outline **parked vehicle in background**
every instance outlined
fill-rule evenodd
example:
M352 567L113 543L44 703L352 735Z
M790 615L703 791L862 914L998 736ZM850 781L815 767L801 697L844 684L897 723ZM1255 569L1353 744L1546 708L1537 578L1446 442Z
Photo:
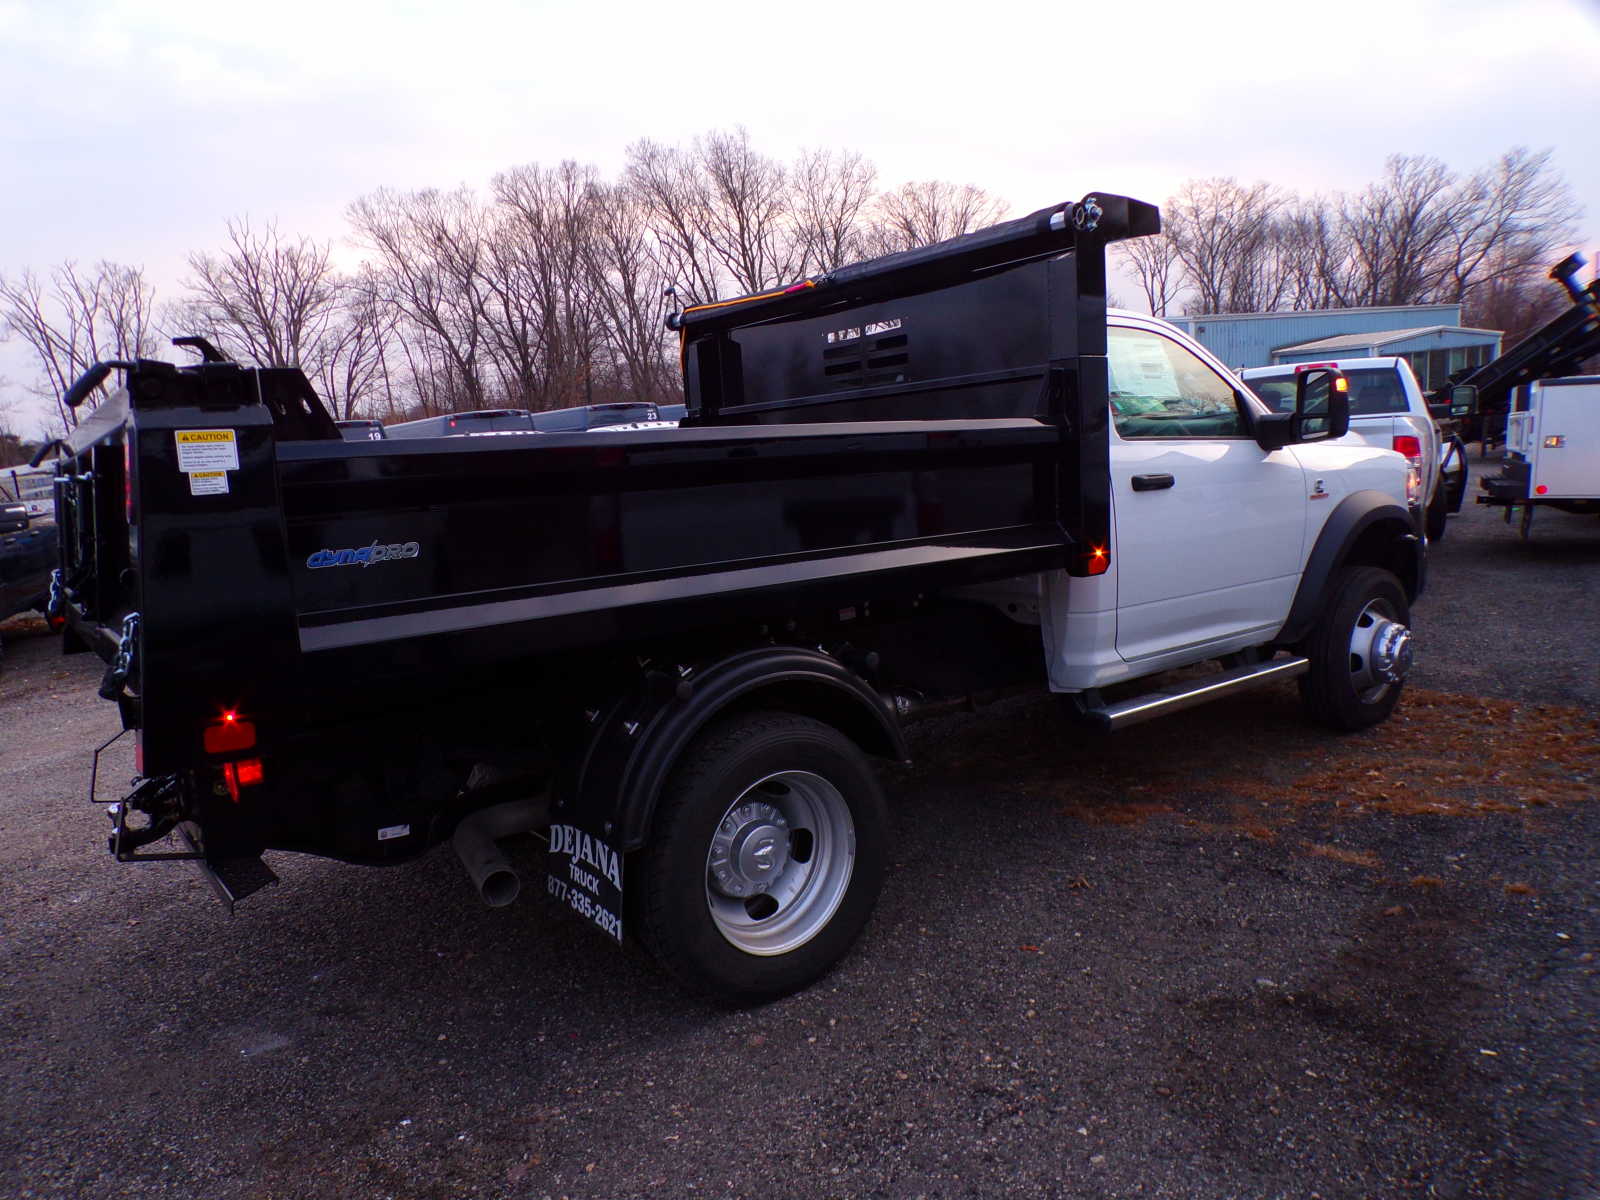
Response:
M1350 428L1345 440L1348 444L1366 444L1399 451L1417 468L1424 488L1427 536L1433 541L1445 537L1447 516L1459 512L1467 486L1468 470L1464 443L1439 427L1409 364L1399 356L1341 359L1315 363L1287 364L1242 370L1241 376L1253 392L1277 411L1293 411L1296 378L1305 371L1333 367L1344 373L1350 384Z
M378 420L358 419L335 420L336 425L343 440L350 441L370 441L385 440L384 426Z
M30 517L53 517L55 509L54 467L13 467L0 470L0 502L25 504Z
M0 471L0 621L29 610L45 611L51 574L59 556L54 497L55 467L37 468L7 468Z
M1581 254L1572 254L1554 266L1547 275L1563 287L1572 304L1516 343L1496 358L1469 371L1453 374L1450 383L1430 395L1431 409L1438 416L1461 416L1468 439L1481 438L1486 455L1491 443L1503 441L1514 392L1532 382L1580 376L1593 369L1592 361L1600 357L1600 277L1581 287L1577 278L1586 261Z
M43 612L46 606L52 570L57 566L59 555L57 529L53 516L47 513L31 514L27 502L3 501L0 505L0 621L30 609Z
M386 440L460 436L473 434L511 432L525 433L534 431L533 414L527 410L509 409L487 409L460 412L387 425L384 430Z
M624 425L645 426L662 420L657 406L649 402L616 402L536 412L532 414L534 428L540 432L585 431Z
M646 402L619 402L540 411L501 409L467 411L384 426L385 437L403 439L515 433L587 432L608 429L638 429L670 426L676 422L662 420L657 405Z
M1521 536L1528 538L1534 509L1543 505L1578 514L1600 514L1600 375L1536 381L1516 389L1508 415L1504 454L1499 474L1482 478L1478 503L1504 507L1508 524L1517 508L1521 511Z

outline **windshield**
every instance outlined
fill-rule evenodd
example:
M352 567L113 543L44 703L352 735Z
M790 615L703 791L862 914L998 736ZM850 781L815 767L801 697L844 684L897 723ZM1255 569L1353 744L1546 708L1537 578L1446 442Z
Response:
M1394 367L1350 368L1344 372L1349 382L1350 410L1351 416L1361 416L1408 412L1406 396L1397 371ZM1276 412L1293 412L1295 403L1296 375L1292 373L1244 379L1245 384L1265 403Z

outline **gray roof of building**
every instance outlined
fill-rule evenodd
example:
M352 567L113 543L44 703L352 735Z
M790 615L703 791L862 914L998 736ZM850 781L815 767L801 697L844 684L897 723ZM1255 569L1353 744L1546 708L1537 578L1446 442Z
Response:
M1460 308L1459 304L1446 302L1412 305L1372 306L1324 309L1284 309L1265 312L1241 313L1208 313L1171 315L1161 318L1173 322L1218 322L1267 320L1294 317L1327 316L1338 316L1358 313L1413 312L1422 314Z
M1289 346L1274 348L1274 353L1339 351L1382 346L1436 332L1483 333L1498 336L1498 331L1443 325L1433 325L1424 327L1395 330L1384 330L1338 335Z

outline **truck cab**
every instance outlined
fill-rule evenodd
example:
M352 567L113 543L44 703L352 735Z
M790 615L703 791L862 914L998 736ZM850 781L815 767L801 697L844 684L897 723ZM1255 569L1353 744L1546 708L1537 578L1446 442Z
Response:
M1116 553L1105 575L1079 580L1048 576L1041 612L1060 634L1047 640L1052 688L1059 691L1095 689L1202 659L1225 656L1271 641L1287 622L1309 555L1328 518L1349 496L1368 490L1391 496L1405 473L1398 453L1349 437L1268 449L1257 439L1263 419L1274 411L1198 343L1159 318L1110 309L1107 328L1112 512Z

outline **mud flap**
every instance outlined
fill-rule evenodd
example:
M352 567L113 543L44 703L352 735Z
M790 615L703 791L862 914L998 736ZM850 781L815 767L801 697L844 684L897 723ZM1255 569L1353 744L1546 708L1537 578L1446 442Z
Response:
M571 824L557 823L550 826L547 856L547 893L554 902L620 943L623 938L623 855L601 837Z
M1452 435L1445 444L1440 463L1440 486L1445 489L1444 498L1446 511L1452 515L1460 512L1468 484L1468 462L1465 444L1459 436Z

